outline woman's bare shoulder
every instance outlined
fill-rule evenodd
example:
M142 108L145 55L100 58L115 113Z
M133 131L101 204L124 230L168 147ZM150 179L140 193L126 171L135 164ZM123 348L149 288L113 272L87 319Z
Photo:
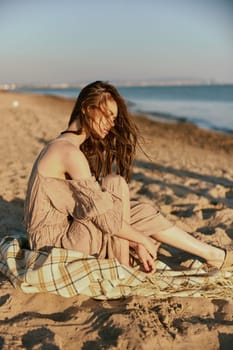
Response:
M91 173L89 165L86 157L79 147L71 147L70 148L65 150L64 157L64 164L66 173L68 173L71 179L75 179L86 178L91 176Z
M81 150L76 146L72 143L65 140L59 140L59 142L53 142L48 145L45 152L40 160L38 164L38 168L41 173L46 176L53 176L61 178L65 178L67 173L72 179L78 178L82 176L88 176L90 173L88 162L85 156Z

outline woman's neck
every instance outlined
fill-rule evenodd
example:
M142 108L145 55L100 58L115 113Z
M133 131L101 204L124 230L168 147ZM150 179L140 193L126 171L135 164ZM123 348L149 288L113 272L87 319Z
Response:
M76 146L79 146L85 141L87 137L85 132L79 133L73 128L70 127L68 128L62 132L61 131L60 137L68 138L70 139L78 145Z

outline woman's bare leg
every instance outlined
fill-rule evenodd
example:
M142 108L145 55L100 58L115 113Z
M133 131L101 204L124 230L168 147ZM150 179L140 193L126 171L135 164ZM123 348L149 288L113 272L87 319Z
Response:
M214 247L203 242L195 238L188 233L177 227L167 220L156 208L152 206L148 203L131 202L131 223L133 227L141 232L147 236L153 238L156 242L164 243L174 247L185 251L198 256L206 260L209 264L218 268L222 266L223 261L225 257L225 253L222 249Z
M225 257L225 253L223 249L218 248L214 247L195 238L186 232L176 226L172 226L172 227L152 235L155 239L161 242L183 250L190 253L198 256L204 259L211 265L215 267L220 268L222 265Z

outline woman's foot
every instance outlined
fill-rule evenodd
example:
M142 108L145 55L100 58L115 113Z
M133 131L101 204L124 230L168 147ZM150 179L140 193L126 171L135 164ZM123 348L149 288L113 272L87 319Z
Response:
M211 251L210 258L208 259L206 259L207 264L214 267L218 269L221 269L225 263L226 253L223 249L212 247L214 249Z

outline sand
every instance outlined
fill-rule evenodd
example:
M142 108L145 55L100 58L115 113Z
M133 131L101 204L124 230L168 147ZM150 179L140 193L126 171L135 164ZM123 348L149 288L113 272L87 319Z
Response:
M84 296L65 298L48 294L24 294L18 290L14 289L6 277L0 273L0 349L63 349L68 350L133 349L233 349L233 301L228 299L207 298L173 297L163 300L153 297L133 297L111 301L97 301ZM152 121L142 116L137 116L136 121L145 138L144 148L151 160L139 151L136 158L132 181L130 185L132 197L159 205L161 212L180 227L202 240L214 244L224 246L231 244L233 236L233 169L232 165L233 147L233 137L203 130L185 123L171 124ZM57 135L65 127L73 106L73 101L54 97L0 92L1 139L0 158L0 237L25 230L22 225L23 209L27 180L35 157L44 144Z

